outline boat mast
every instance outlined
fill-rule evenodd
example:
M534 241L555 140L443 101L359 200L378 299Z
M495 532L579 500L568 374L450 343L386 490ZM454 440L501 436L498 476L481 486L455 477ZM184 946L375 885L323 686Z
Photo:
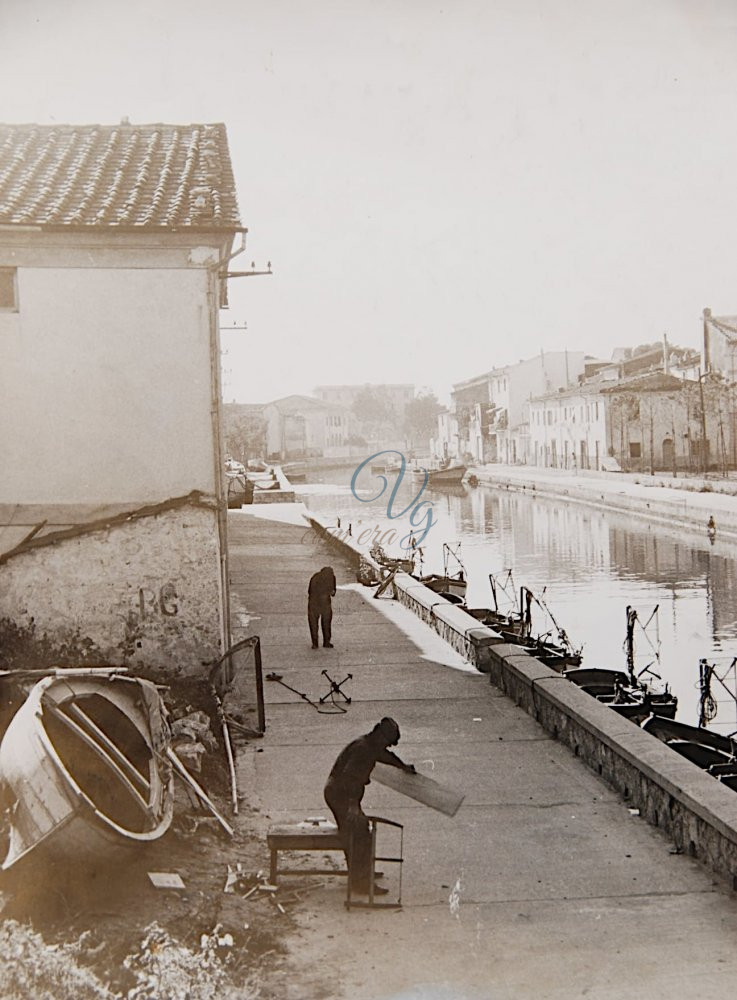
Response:
M626 637L626 659L628 672L631 680L635 681L634 672L634 629L637 618L637 611L629 605L626 609L627 626Z
M489 574L489 579L494 605L494 611L498 613L498 605L496 585L496 580L493 574Z
M522 635L527 638L531 633L531 606L533 595L529 589L524 586L520 588L520 616L522 624Z

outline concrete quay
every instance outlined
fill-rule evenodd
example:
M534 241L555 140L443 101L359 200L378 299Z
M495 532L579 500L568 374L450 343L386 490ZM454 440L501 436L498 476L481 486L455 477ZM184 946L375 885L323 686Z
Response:
M329 814L321 796L324 782L338 750L386 714L394 715L403 731L398 753L422 772L465 793L464 804L451 819L373 782L366 791L365 810L405 824L402 909L345 912L343 879L306 879L313 887L295 908L296 925L286 923L286 1000L519 1000L530 998L713 998L732 987L737 969L737 902L727 883L685 852L676 854L671 836L647 824L626 799L525 711L525 694L500 674L501 648L495 645L494 677L514 694L511 699L463 660L426 624L394 600L372 600L371 591L356 584L353 566L304 526L269 521L246 509L229 513L229 554L235 616L246 631L261 635L265 673L272 671L316 702L329 688L323 670L338 680L353 674L344 688L353 700L343 713L322 714L284 686L265 681L267 728L264 738L239 751L239 785L265 840L267 825ZM327 562L335 567L339 590L334 602L334 650L311 650L306 620L306 591L309 575ZM613 728L622 725L595 704ZM533 702L542 687L527 683ZM395 887L389 865L385 885Z
M646 474L597 472L586 470L573 471L529 466L486 464L469 469L478 479L480 484L494 486L502 489L537 494L567 502L581 502L603 510L623 512L671 527L694 530L704 536L710 514L714 516L717 526L717 542L722 539L737 540L737 478L682 479L660 474L653 476Z

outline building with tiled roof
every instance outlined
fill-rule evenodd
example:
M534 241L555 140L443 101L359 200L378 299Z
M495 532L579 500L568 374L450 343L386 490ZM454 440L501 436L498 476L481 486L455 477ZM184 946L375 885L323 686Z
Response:
M94 659L107 664L143 665L166 672L197 673L230 642L221 429L219 315L235 236L244 238L224 124L129 124L115 125L0 125L0 535L0 649L5 629L27 636L29 650L45 649L56 663Z
M662 371L649 371L606 382L593 380L530 400L529 407L530 463L539 466L581 471L594 470L646 472L687 470L694 471L728 466L733 463L734 439L729 414L729 387L718 377L710 376L702 382Z
M51 227L112 227L137 230L241 230L234 181L224 124L174 126L165 124L133 125L125 122L115 126L90 125L76 126L0 125L0 224Z

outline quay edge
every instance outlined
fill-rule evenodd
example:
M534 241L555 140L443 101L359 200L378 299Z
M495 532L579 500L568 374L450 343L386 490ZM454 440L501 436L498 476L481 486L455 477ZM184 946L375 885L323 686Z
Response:
M714 515L717 525L717 537L737 541L737 480L672 480L662 475L652 478L645 474L579 472L575 474L526 466L500 466L483 465L469 468L468 473L476 476L479 485L528 494L533 493L551 499L584 504L600 510L624 513L657 523L705 534L709 516Z
M500 637L466 612L452 604L405 572L398 572L395 577L397 600L432 628L457 652L482 673L489 673L491 666L489 651L492 645L503 641ZM353 538L340 533L323 518L310 512L307 519L315 532L333 546L357 568L362 561L371 566L380 579L380 567L358 544Z
M673 840L674 849L697 859L737 890L737 795L635 724L604 706L538 660L505 641L475 619L404 573L396 574L397 600L410 609L471 663L490 676L490 683L521 707L558 741L580 758L650 824L657 827ZM378 571L378 566L353 538L338 537L327 520L312 513L306 517L314 531L357 567L363 559Z

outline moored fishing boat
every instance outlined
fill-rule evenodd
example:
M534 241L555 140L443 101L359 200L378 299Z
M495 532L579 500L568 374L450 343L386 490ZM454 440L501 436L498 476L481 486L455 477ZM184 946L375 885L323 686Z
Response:
M86 864L108 854L116 847L146 843L162 837L170 825L173 812L172 774L165 756L170 741L164 706L156 686L148 681L94 668L83 670L60 670L36 683L8 725L0 746L0 780L8 807L7 854L2 867L7 870L41 844L54 858Z
M642 686L633 685L628 674L620 670L596 667L580 667L563 671L563 675L597 700L613 709L619 714L636 721L640 721L658 709L657 693L652 695ZM663 707L664 711L675 711L675 705L668 701Z
M581 649L574 649L566 633L558 624L542 598L537 598L528 587L520 587L518 610L505 614L499 611L497 593L498 581L491 575L489 576L495 609L470 609L470 613L485 625L500 635L505 642L520 646L524 651L557 671L561 672L568 667L578 666L582 661ZM549 616L556 630L556 641L552 639L553 630L537 635L533 635L531 606L533 601L540 605ZM507 594L507 584L513 584L510 570L505 581L500 588Z
M702 726L693 726L670 719L654 713L642 723L642 728L658 738L672 749L733 789L737 789L737 739L717 733Z
M719 750L731 756L737 757L737 739L712 731L705 727L694 726L663 717L656 714L649 718L643 723L642 728L664 742L675 740L685 741Z
M465 597L467 589L466 570L460 556L460 543L453 547L444 542L443 547L443 572L415 576L424 586L455 604L465 604ZM451 558L455 564L455 569L451 571L450 562Z
M443 468L428 468L420 466L416 466L412 468L411 473L414 478L421 479L426 479L426 485L430 487L439 486L462 485L467 469L466 465L456 465Z
M641 723L652 712L671 719L675 716L679 700L648 666L636 674L635 667L634 628L639 619L636 610L628 605L626 612L627 625L625 642L627 671L604 667L581 667L563 671L563 675L600 701L607 704L623 715ZM651 679L643 679L643 674L649 674ZM657 605L650 619L656 616Z

